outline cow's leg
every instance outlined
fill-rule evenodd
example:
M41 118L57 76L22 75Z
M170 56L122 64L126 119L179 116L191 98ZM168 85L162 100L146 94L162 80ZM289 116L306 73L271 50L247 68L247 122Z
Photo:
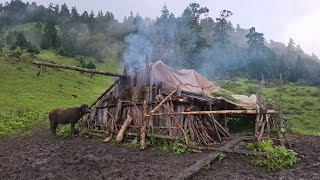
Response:
M50 123L50 129L52 134L55 139L56 137L56 131L58 124L59 123L51 122Z
M75 129L74 131L75 128L75 124L73 123L71 123L71 132L70 137L73 138L74 136L75 131L74 133Z

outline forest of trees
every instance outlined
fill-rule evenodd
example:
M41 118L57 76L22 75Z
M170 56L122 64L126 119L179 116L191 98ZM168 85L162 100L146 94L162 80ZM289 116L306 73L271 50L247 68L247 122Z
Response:
M195 69L210 79L222 78L226 76L245 75L258 80L262 75L267 79L279 79L280 74L286 82L306 82L320 85L320 60L314 55L308 55L290 38L286 44L274 41L266 41L263 34L254 27L246 30L239 25L234 25L228 19L234 15L231 11L223 10L214 18L208 16L209 9L196 3L191 3L180 16L176 16L170 12L167 6L163 6L158 19L143 18L138 14L131 13L120 22L116 20L112 12L106 12L100 11L96 13L92 11L79 13L75 7L69 8L66 4L58 5L51 4L47 7L33 3L25 3L19 0L15 0L0 5L0 50L5 49L13 51L17 49L38 53L37 49L51 49L64 56L71 56L80 55L94 57L98 62L102 62L106 57L117 57L120 61L128 64L133 67L143 65L146 56L152 61L161 60L177 68L190 68ZM22 25L32 22L34 26L32 33L10 30L14 26Z

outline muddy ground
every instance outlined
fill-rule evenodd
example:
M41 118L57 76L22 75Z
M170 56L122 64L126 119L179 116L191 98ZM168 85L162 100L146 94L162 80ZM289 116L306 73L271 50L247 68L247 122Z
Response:
M71 140L65 139L55 139L51 138L50 134L45 132L41 132L29 138L15 137L0 140L0 179L171 179L175 177L177 173L195 163L198 159L206 156L206 153L201 153L178 155L150 150L141 151L137 149L109 144L104 144L96 140L88 139L75 138ZM275 173L269 173L262 169L251 166L249 158L244 156L237 156L228 154L223 162L215 162L211 165L211 169L201 171L194 179L320 179L320 174L319 137L305 136L295 136L295 150L303 156L298 164L292 169L288 169Z
M195 177L192 179L214 179L218 180L233 179L246 179L244 180L253 179L282 179L286 180L291 179L295 180L300 179L313 180L320 180L320 137L291 135L290 140L292 137L294 143L292 149L299 153L299 161L293 168L289 169L285 169L278 172L269 172L264 169L257 167L252 166L250 162L253 157L244 156L232 154L227 154L226 158L221 162L215 161L208 170L203 170Z

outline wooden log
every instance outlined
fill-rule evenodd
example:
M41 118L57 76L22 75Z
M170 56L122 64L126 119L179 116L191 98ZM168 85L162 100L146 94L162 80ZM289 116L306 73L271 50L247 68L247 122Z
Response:
M256 155L265 157L270 156L270 154L265 152L258 152L246 150L227 149L218 148L204 147L192 147L196 149L196 150L205 151L215 151L227 153L232 153L239 154L243 155L256 156Z
M195 115L212 114L259 114L255 111L257 110L219 110L217 111L200 111L182 112L175 112L167 113L170 115ZM278 111L274 110L269 110L265 112L262 112L262 114L278 114ZM157 116L167 114L165 113L152 113L149 115L146 116Z
M219 129L222 131L223 131L224 134L228 137L230 137L231 136L229 132L226 130L224 128L221 124L212 117L211 117L208 115L210 119L214 121Z
M104 137L104 135L100 133L89 131L91 130L86 130L85 133L93 136Z
M176 89L173 91L159 103L150 113L150 115L154 114L167 100L170 100L168 99L172 97L171 96L178 90Z
M142 124L141 128L140 137L140 149L143 149L141 150L145 149L146 146L145 141L146 136L147 120L147 116L146 118L147 112L147 103L148 102L144 101L143 106Z
M127 129L129 125L132 121L132 119L130 115L128 115L127 118L119 131L117 136L116 141L118 144L121 143L124 136L124 133L126 129Z
M154 127L154 129L179 129L179 127L172 127L160 126L156 126L158 127ZM130 125L127 127L134 128L141 128L141 126L138 126ZM117 125L118 127L122 127L122 125Z
M121 80L119 79L117 79L114 83L109 86L106 91L103 92L91 105L89 109L91 109L99 100L100 102L100 99L104 97L106 93L107 94L116 84L119 84L117 83Z
M153 134L149 134L149 133L145 135L148 137L150 137L162 139L174 140L178 140L182 138L176 137L174 137L166 135ZM139 133L124 133L129 136L134 136L138 137L139 135Z
M85 72L87 73L103 75L107 76L124 77L125 77L125 75L116 73L106 72L96 70L92 69L88 69L84 68L69 66L56 64L45 62L38 61L34 61L31 63L38 65L50 67L57 68L73 70L81 72Z
M239 138L238 138L228 143L219 150L221 151L214 152L207 155L199 160L194 164L184 170L179 173L175 179L189 179L198 172L204 167L208 165L218 158L222 150L228 150L233 147L243 139Z
M190 179L192 177L204 167L208 165L218 158L221 152L213 152L200 159L194 164L182 171L180 171L176 178L172 178L175 179L179 180Z

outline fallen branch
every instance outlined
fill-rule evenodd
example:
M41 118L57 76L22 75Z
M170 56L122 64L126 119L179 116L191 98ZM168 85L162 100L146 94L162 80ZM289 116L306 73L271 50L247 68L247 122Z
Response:
M124 77L124 75L116 73L107 72L99 71L93 69L89 69L77 67L62 65L56 64L45 62L38 61L34 61L31 63L38 65L40 65L49 67L65 69L74 70L76 71L89 73L93 74L97 74L109 76L122 77Z

